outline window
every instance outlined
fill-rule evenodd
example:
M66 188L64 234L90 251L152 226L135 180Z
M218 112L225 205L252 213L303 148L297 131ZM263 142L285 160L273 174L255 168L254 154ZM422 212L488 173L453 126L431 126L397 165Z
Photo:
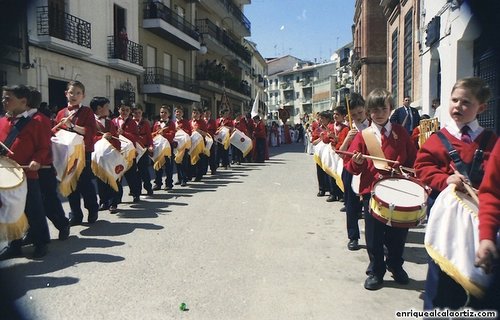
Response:
M413 65L412 61L413 57L413 11L411 8L405 16L404 21L404 28L405 26L404 35L404 79L403 92L404 96L412 96L412 69Z
M392 60L391 67L391 91L393 96L397 101L398 91L398 29L397 29L392 33L391 42L391 56Z
M155 48L151 46L147 45L146 50L146 67L156 67L156 48Z
M167 70L171 70L171 59L172 59L171 55L167 53L163 53L163 68Z

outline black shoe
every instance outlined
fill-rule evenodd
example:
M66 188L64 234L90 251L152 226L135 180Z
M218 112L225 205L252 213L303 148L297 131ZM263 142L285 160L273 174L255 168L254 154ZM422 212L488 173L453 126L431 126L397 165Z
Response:
M346 207L345 206L343 207L338 211L342 212L346 212Z
M69 215L70 219L69 217L70 226L72 226L81 225L83 220L83 215L77 215L70 212Z
M168 191L173 189L173 186L165 186L163 190Z
M140 202L140 197L138 196L134 196L133 199L133 203L137 203Z
M109 204L105 203L101 203L99 206L98 210L101 211L108 210L109 208Z
M323 191L319 191L317 194L318 197L322 197L325 196L325 192Z
M98 213L97 211L95 212L89 212L88 219L88 223L93 224L91 223L95 223L98 219Z
M332 202L336 201L336 197L332 195L330 195L326 200L326 202Z
M152 196L154 194L152 189L148 189L150 190L147 190L147 194L148 196Z
M194 179L195 182L199 182L203 179L200 177L198 177Z
M187 182L184 182L184 181L180 184L182 187L187 186Z
M21 246L26 246L31 245L33 244L33 240L32 239L29 235L30 234L26 234L22 239L21 242Z
M110 205L109 212L112 214L117 213L118 211L117 206L112 205L111 207Z
M6 248L0 255L0 261L1 261L18 257L21 257L22 255L22 250L20 244L18 244L12 245L12 244Z
M161 189L161 185L159 185L155 184L152 188L153 191L157 191Z
M350 239L347 246L348 250L353 251L359 250L360 248L359 244L357 239L352 239L351 241Z
M182 182L178 181L173 184L175 185L180 185L181 183Z
M70 226L68 222L68 225L59 230L58 239L60 240L64 240L68 239L70 232Z
M48 252L48 248L47 244L38 244L40 245L35 245L35 249L32 257L35 259L39 259L44 257Z
M211 175L216 175L216 170L211 170Z
M409 282L409 277L406 271L402 268L395 269L389 268L388 267L388 271L392 273L393 278L395 281L396 282L400 284L408 284Z
M375 275L371 274L370 274L365 281L364 286L365 289L370 290L378 290L382 288L383 284L383 279Z

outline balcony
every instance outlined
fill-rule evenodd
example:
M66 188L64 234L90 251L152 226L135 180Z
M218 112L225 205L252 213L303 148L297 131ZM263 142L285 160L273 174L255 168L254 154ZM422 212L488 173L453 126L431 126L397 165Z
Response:
M196 80L201 81L206 81L214 83L224 88L232 90L242 95L246 98L251 97L251 88L247 81L241 79L230 72L221 64L216 64L213 62L204 61L206 62L197 66L196 75Z
M306 104L312 104L313 100L312 97L303 97L301 100L303 105Z
M187 50L200 50L199 35L194 26L182 17L160 2L153 2L149 1L144 3L143 18L143 28L147 29L161 37L166 39L174 43Z
M358 72L361 68L361 47L355 47L351 59L351 69L354 74Z
M311 88L312 84L312 82L313 82L311 78L303 78L302 80L301 78L302 87L305 88Z
M122 37L118 36L108 36L108 60L110 65L122 70L139 74L143 73L144 69L142 66L143 64L143 47L139 44Z
M251 60L252 56L250 52L242 45L237 41L232 38L228 33L220 28L208 19L197 19L196 22L197 28L200 33L205 41L211 41L215 42L213 47L219 46L221 50L216 50L219 54L224 55L228 54L228 52L232 54L237 58L247 63L247 64L251 64Z
M286 81L288 82L284 82L280 84L280 88L285 91L293 90L293 85L291 81Z
M215 11L216 15L224 18L222 19L224 24L229 27L228 23L230 24L231 30L236 34L246 37L251 35L251 24L247 17L243 13L238 6L234 4L234 0L204 0L203 4L210 11Z
M163 68L155 67L147 67L143 75L143 93L150 94L155 94L171 96L191 101L200 102L199 88L194 80L185 76Z
M45 46L50 49L60 52L79 57L88 56L92 54L91 49L91 24L88 22L70 14L59 10L51 6L42 6L37 8L36 14L37 16L37 38L29 39L38 44Z

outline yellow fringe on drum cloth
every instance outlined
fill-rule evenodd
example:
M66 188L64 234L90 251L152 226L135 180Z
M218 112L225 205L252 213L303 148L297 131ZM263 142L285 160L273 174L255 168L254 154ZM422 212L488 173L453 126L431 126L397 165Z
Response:
M200 154L203 153L205 145L204 146L204 141L202 138L194 147L192 146L190 150L190 160L192 165L194 165L198 162L200 158Z
M110 186L114 191L118 192L118 186L114 177L107 171L102 167L98 165L98 163L94 161L91 161L91 168L95 176Z
M85 153L83 144L75 146L73 154L69 157L67 167L59 186L60 192L62 196L66 197L70 194L76 189L78 180L85 166Z
M12 223L0 223L0 241L10 241L20 239L23 237L29 227L27 218L25 214L23 213L16 222Z

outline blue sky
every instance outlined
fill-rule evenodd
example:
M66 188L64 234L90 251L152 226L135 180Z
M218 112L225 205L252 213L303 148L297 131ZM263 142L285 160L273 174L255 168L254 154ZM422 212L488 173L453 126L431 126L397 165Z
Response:
M354 8L355 0L252 0L250 5L244 6L244 13L251 23L251 36L247 38L257 44L257 48L264 58L290 54L298 58L312 61L316 58L318 62L328 60L336 49L352 41L351 27L353 23Z

